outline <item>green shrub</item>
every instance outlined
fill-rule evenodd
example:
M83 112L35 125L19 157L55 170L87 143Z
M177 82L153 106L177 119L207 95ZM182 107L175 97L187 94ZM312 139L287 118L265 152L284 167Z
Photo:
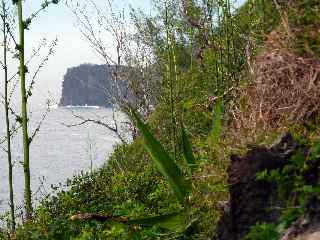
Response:
M276 225L273 224L259 223L254 226L250 228L250 231L244 239L247 240L279 240L280 234L277 232Z

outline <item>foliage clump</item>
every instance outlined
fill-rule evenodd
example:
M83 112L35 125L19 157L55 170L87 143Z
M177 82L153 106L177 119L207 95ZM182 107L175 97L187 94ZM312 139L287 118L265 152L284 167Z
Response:
M280 24L270 33L257 54L254 61L249 63L247 79L246 83L238 89L236 95L239 99L231 111L234 117L231 122L234 136L243 135L247 142L253 143L259 141L259 136L265 136L275 132L279 133L288 130L291 126L315 120L320 112L320 106L319 102L320 96L319 84L320 76L320 62L317 56L317 50L320 45L316 47L319 35L315 32L319 24L318 14L314 13L319 7L319 1L297 1L297 2L278 5L276 9L280 12L281 18Z

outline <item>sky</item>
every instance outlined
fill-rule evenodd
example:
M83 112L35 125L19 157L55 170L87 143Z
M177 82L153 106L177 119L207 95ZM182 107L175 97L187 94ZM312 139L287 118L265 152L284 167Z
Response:
M65 0L63 0L57 5L51 5L50 7L35 18L26 34L26 49L29 49L26 55L26 60L31 54L30 50L37 47L42 38L46 38L48 42L57 38L58 42L54 53L38 76L33 96L34 101L42 105L49 98L57 103L60 99L63 79L63 77L69 67L77 66L84 63L104 64L100 58L90 47L89 43L84 39L77 26L77 22L75 17L69 8L65 4ZM119 9L123 9L129 12L129 6L136 8L140 8L147 14L151 12L151 0L124 0L120 1L114 0L117 4ZM25 17L38 10L43 0L27 0L24 4L24 13ZM99 5L107 2L107 0L94 0ZM71 1L83 3L87 0L67 0ZM41 57L30 65L36 66ZM246 0L238 0L240 5ZM12 60L12 67L16 63Z

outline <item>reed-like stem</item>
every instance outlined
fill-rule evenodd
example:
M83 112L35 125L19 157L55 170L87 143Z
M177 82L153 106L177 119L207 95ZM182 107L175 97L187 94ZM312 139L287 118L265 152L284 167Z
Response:
M176 154L177 150L176 143L176 126L175 105L175 90L173 76L173 70L177 70L172 66L175 65L173 59L174 57L172 45L172 38L169 27L168 11L168 7L166 6L165 20L166 34L167 55L168 60L166 72L167 72L167 81L169 84L170 96L171 122L172 128L171 136L171 140L173 152L174 160L176 160ZM177 76L176 74L174 75Z
M30 157L29 159L30 142L28 132L28 120L27 105L27 101L28 97L26 91L26 82L25 78L26 74L25 57L25 53L24 49L25 45L25 22L23 19L23 7L22 0L18 0L17 5L18 3L18 13L19 31L19 35L20 39L18 48L19 52L20 68L19 68L21 92L21 116L23 136L23 149L24 159L23 164L25 185L24 194L24 200L26 216L26 220L31 220L33 211L32 207L32 203L30 175Z

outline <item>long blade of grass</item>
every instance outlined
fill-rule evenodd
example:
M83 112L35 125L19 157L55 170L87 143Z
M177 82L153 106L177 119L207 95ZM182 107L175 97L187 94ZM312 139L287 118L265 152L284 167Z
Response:
M192 147L187 135L184 125L182 123L181 130L182 142L183 148L183 152L185 159L186 160L191 172L193 172L194 171L196 167L195 158L193 154Z
M146 226L157 226L163 229L165 229L177 232L182 232L186 229L187 225L186 222L186 218L183 212L177 212L179 213L175 213L157 216L138 219L129 220L127 223L128 224Z
M89 221L89 220L93 221L105 222L112 221L130 225L153 226L157 226L161 228L177 232L181 232L185 230L191 223L187 224L187 219L186 215L184 211L177 212L155 216L141 218L135 219L129 219L124 216L119 216L103 215L91 213L82 213L74 215L69 219L72 221Z
M133 117L136 121L137 128L139 129L144 138L144 145L146 149L150 155L157 168L164 177L165 177L176 196L178 200L182 203L188 194L190 187L190 183L186 181L182 173L182 172L169 155L162 145L154 136L151 132L146 124L141 120L140 116L132 110L131 112Z
M213 120L213 127L210 133L209 137L209 141L213 148L216 148L217 144L218 145L222 129L222 120L224 108L223 100L218 100L215 105L213 111L214 115Z

